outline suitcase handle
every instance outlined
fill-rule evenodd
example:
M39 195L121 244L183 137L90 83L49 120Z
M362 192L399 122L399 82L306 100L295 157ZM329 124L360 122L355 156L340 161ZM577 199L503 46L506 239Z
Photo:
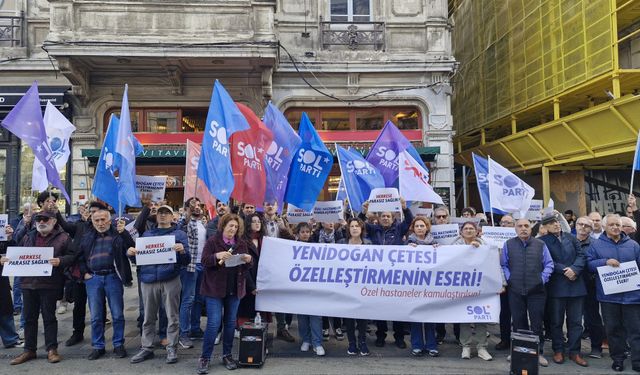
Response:
M523 334L535 335L535 333L534 332L530 330L518 329L517 332Z

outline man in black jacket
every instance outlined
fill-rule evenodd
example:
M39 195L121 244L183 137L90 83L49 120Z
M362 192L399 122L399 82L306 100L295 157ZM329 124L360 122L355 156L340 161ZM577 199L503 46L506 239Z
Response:
M105 296L108 301L112 314L114 354L121 359L127 356L124 346L124 303L123 299L124 287L131 285L132 279L130 264L125 251L135 244L131 237L123 227L117 229L112 226L110 212L105 209L100 209L92 214L93 229L85 233L79 241L77 251L81 253L79 261L80 271L85 281L88 296L91 318L93 350L87 359L92 360L100 358L105 354L104 325L104 303Z

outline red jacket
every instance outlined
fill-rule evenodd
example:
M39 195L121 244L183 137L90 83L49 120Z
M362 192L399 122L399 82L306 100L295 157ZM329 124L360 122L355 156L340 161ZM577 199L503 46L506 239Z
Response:
M219 265L216 256L218 252L228 251L231 246L226 244L222 237L222 233L216 233L214 236L208 239L204 247L201 262L203 266L203 278L202 280L200 294L207 297L222 298L226 297L227 285L227 276L229 272L237 272L237 290L236 294L239 299L243 298L246 293L246 273L252 266L253 262L234 267L227 268L224 264ZM248 250L246 242L242 239L236 237L236 244L233 246L234 250L233 254L247 254Z

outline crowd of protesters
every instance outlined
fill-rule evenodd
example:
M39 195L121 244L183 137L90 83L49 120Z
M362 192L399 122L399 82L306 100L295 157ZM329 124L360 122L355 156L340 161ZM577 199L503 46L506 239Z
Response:
M274 204L265 203L261 213L252 205L229 206L217 201L214 218L210 220L200 199L191 197L180 209L144 199L144 207L135 219L128 214L117 218L112 208L96 200L81 206L78 214L65 218L58 210L56 193L46 192L37 197L37 205L26 204L21 215L6 228L8 241L0 243L0 253L5 254L7 246L54 247L51 276L0 278L0 336L5 347L23 347L23 352L11 360L11 365L18 365L36 358L39 319L41 315L48 362L55 363L62 359L58 351L58 325L56 314L66 313L67 304L73 301L73 333L64 343L69 347L84 341L88 302L92 351L86 357L95 361L106 355L105 324L113 325L111 349L116 358L128 357L124 334L125 316L124 288L131 286L136 276L141 344L129 361L134 364L153 358L157 344L164 348L166 364L178 362L178 351L194 349L194 340L203 340L196 373L208 374L215 344L222 343L222 364L231 371L239 366L231 354L238 327L261 313L262 321L275 321L275 338L298 346L302 352L313 351L318 357L327 354L322 344L333 335L338 342L348 338L347 356L369 356L367 333L375 324L375 347L386 346L388 329L393 329L393 344L402 350L408 347L404 336L411 336L407 355L438 357L447 333L444 325L436 322L393 322L304 315L297 315L297 336L289 331L294 315L284 312L256 312L257 269L265 236L306 242L385 245L438 246L431 234L432 225L450 224L450 211L443 206L433 208L432 217L414 216L402 199L402 215L369 212L366 202L358 216L347 214L340 223L302 223L290 226ZM581 366L588 366L587 358L599 360L607 347L614 371L623 371L625 359L630 357L633 370L640 372L640 290L605 295L596 269L601 266L619 267L622 262L635 261L640 265L639 233L636 224L640 218L636 198L630 195L626 213L594 213L576 218L572 212L547 211L539 223L508 215L497 216L496 225L515 228L516 236L506 241L499 250L503 285L500 295L500 342L489 348L487 323L452 324L455 341L461 347L460 359L472 359L474 350L482 361L494 359L490 351L509 350L511 331L530 330L540 337L539 365L549 365L543 353L545 340L551 341L551 359L559 365L567 360ZM176 263L135 266L136 249L132 231L141 237L175 236ZM489 224L487 216L467 206L460 214L465 220L454 244L474 246L478 251L493 251L482 238L482 227ZM240 254L242 264L230 268L223 265L234 254ZM591 350L584 356L580 347L583 339L589 339ZM9 260L3 255L1 265Z

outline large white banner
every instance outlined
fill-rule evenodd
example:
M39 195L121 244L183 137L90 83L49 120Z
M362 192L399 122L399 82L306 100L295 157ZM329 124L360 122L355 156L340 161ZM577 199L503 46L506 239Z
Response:
M640 275L637 262L633 261L621 263L619 267L612 267L607 265L599 267L597 269L603 289L605 295L631 291L640 289Z
M371 245L315 244L265 237L258 272L256 310L364 319L418 322L498 322L500 310L499 292L502 286L498 250L485 246L475 248L471 246L388 246Z
M54 247L8 247L6 256L9 260L3 267L2 276L51 276L52 272L52 266L48 261L53 258Z

